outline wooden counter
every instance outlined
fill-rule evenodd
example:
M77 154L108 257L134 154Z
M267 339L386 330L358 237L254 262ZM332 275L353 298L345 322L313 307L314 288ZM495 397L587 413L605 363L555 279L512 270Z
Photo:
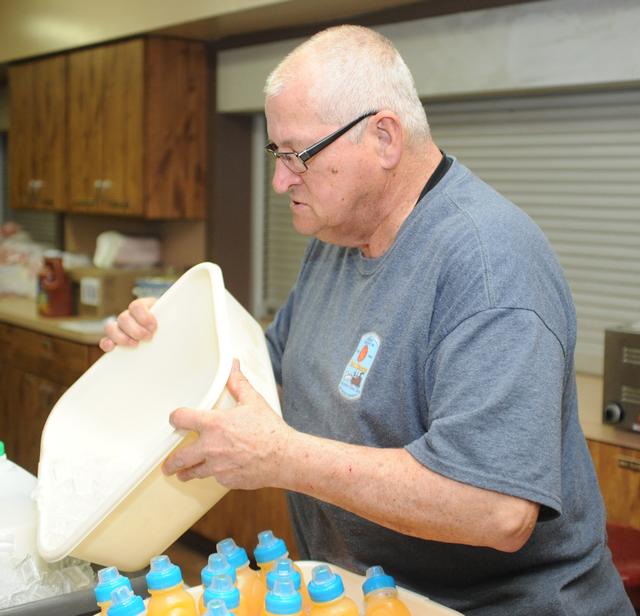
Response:
M27 298L12 296L0 296L0 322L18 326L37 332L88 345L96 345L102 336L102 333L96 331L88 333L73 331L60 327L65 323L81 323L90 324L92 320L75 317L68 317L56 318L40 316L37 312L35 301Z

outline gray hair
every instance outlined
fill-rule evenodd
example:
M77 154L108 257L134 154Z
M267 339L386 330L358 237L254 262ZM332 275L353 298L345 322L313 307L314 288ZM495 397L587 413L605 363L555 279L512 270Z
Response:
M405 137L409 143L422 143L429 135L429 127L423 105L419 99L412 75L398 51L390 40L373 30L359 26L345 25L327 29L316 34L300 45L284 58L267 79L264 91L267 98L276 96L299 79L309 76L312 84L309 90L309 98L313 103L320 120L329 124L345 124L365 112L371 110L390 110L397 114L404 129ZM351 140L358 141L364 128L359 126L350 133Z

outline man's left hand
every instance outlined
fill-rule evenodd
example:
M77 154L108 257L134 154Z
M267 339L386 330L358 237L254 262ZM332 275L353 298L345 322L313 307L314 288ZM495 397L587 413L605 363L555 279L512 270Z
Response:
M278 486L280 473L280 462L284 457L289 437L293 431L256 391L241 372L238 361L234 360L232 369L227 385L228 390L238 403L234 408L203 411L181 407L171 414L170 421L177 430L192 431L198 435L195 441L176 450L164 463L163 470L168 475L176 473L178 478L183 481L214 476L218 482L229 488L254 489L270 486Z

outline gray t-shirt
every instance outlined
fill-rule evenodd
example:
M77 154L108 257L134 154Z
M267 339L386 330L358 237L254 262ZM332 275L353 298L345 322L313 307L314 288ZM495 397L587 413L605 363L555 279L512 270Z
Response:
M289 504L301 557L327 561L361 573L370 565L380 564L401 584L466 614L500 616L527 614L633 615L606 544L604 511L589 453L578 420L573 356L576 332L575 314L568 285L546 238L529 217L455 161L444 177L417 205L402 226L392 247L379 259L364 258L359 251L311 240L295 287L266 334L276 377L284 388L284 417L299 431L350 443L381 447L405 447L423 466L457 481L541 503L541 514L530 541L517 553L417 539L389 530L344 510L304 495L290 493Z

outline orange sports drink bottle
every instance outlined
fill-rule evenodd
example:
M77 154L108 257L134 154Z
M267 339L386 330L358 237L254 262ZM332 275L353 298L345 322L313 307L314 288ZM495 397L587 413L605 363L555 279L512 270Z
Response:
M223 600L219 599L212 599L207 605L203 616L232 616Z
M271 530L264 530L258 534L258 543L254 550L254 557L258 566L264 591L267 592L266 576L275 566L275 564L278 560L289 556L288 550L283 539L276 537ZM303 605L309 605L310 603L305 581L302 572L298 566L294 564L294 567L301 576L301 582L300 591L303 597Z
M300 592L295 589L293 580L289 579L276 579L274 589L267 592L265 600L265 612L266 616L302 616L302 598Z
M362 586L364 596L365 608L365 616L411 616L411 612L399 597L394 578L386 574L381 566L374 566L367 569L366 574L366 579Z
M240 604L247 614L256 615L260 614L264 599L264 588L260 579L258 572L250 568L249 561L246 551L241 547L237 546L235 542L232 538L226 538L216 544L216 551L220 554L224 555L229 563L235 570L237 578L237 586L240 593Z
M240 598L240 593L238 589L235 585L231 576L227 574L223 574L214 576L205 590L203 597L205 606L209 604L212 600L217 599L222 600L230 613L234 616L255 616L246 611L246 607L241 605Z
M161 555L151 558L149 571L146 576L147 585L150 595L147 608L147 616L198 616L198 613L195 600L184 587L182 575L180 567L172 563L167 555Z
M341 577L333 572L328 565L322 564L314 567L312 571L312 579L309 583L308 589L311 600L311 616L359 616L359 612L357 606L354 601L345 595L343 582Z
M120 574L116 567L107 567L99 570L97 575L98 577L98 582L95 588L95 595L97 604L100 609L100 616L107 616L109 607L112 601L111 596L113 591L122 586L126 586L131 591L131 584L128 578Z
M111 596L111 605L108 609L108 616L137 616L145 614L145 607L144 602L140 596L134 594L132 590L127 585L122 585L115 589Z
M302 608L303 614L309 614L311 606L311 602L305 588L303 588L303 583L302 576L291 559L283 557L277 560L272 570L267 573L266 578L266 586L267 592L273 590L275 583L278 579L292 579L295 589L301 593L302 599ZM264 616L266 608L263 607L262 614Z
M201 579L203 591L198 604L199 612L202 616L205 613L206 605L204 598L206 589L210 585L213 578L218 575L229 575L234 585L236 582L236 572L234 567L230 565L225 556L216 552L209 555L207 565L201 571Z

